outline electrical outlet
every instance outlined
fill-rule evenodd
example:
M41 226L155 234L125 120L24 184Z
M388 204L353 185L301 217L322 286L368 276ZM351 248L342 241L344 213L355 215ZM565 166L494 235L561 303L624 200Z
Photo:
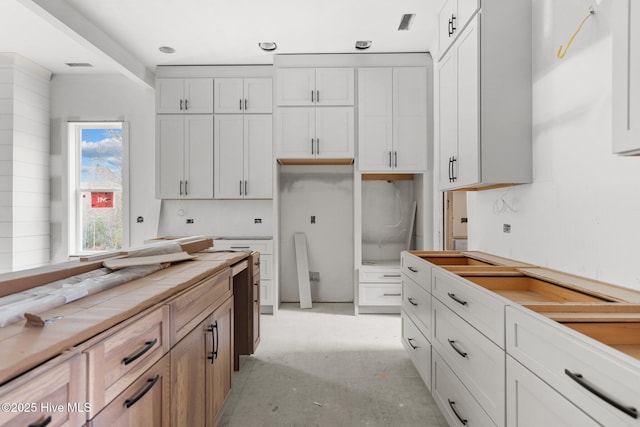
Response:
M511 224L503 224L503 232L506 233L510 233L511 231Z
M194 223L194 219L190 218L188 218L187 220L186 218L186 223L188 224L192 224Z
M137 223L142 223L144 222L144 218L142 216L138 216L137 219Z
M309 272L309 277L310 281L312 281L319 282L320 280L319 272Z
M262 219L260 218L255 218L254 221L255 224L260 224L262 223Z
M316 216L314 215L312 216L311 216L310 220L311 224L315 224L316 222Z

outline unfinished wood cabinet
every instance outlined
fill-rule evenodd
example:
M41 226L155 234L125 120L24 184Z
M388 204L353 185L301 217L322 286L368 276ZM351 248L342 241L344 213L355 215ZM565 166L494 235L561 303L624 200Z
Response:
M253 252L248 259L246 268L234 275L233 279L234 297L234 370L239 370L239 359L240 355L251 355L256 351L260 340L260 252Z

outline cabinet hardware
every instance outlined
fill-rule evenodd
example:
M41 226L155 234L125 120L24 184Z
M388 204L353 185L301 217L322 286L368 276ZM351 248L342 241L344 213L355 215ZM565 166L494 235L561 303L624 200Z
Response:
M451 182L453 181L452 172L452 157L449 157L448 173L449 177L449 182Z
M415 350L420 347L413 344L414 341L416 341L412 338L408 338L407 340L409 344L412 348L413 349Z
M185 196L188 195L188 180L185 180L185 190L184 192Z
M241 197L243 192L242 189L242 180L240 180L239 183L239 194Z
M398 160L397 151L394 151L394 167L396 167L397 169L398 164Z
M401 296L401 293L384 293L383 296L393 296L393 297L397 296Z
M412 304L414 306L418 306L418 302L417 304L414 299L410 297L408 298L407 299L411 305Z
M452 14L451 23L452 35L457 29L455 24L456 20L456 15L454 14Z
M183 110L183 101L181 98L179 102L180 106L180 110Z
M311 138L311 153L312 155L315 154L314 149L314 138Z
M244 182L244 195L247 196L248 192L248 182L246 179Z
M147 352L157 343L158 340L159 339L155 338L151 341L147 341L143 347L143 348L131 356L127 357L125 357L122 361L123 365L127 365L131 363L139 358Z
M188 110L188 100L185 100L184 102L185 106L185 110Z
M449 297L458 303L464 306L468 304L467 301L465 301L461 299L454 294L449 292L448 295Z
M392 153L391 151L387 152L389 153L389 166L391 169L392 165Z
M418 270L415 268L410 266L409 265L408 270L414 273L418 273Z
M458 354L464 358L466 358L468 354L469 353L464 352L461 350L455 345L456 341L454 340L448 339L448 341L450 345Z
M217 359L218 355L219 345L218 324L217 319L214 323L213 327L215 330L215 344L214 359Z
M160 379L160 375L156 373L156 376L147 380L148 384L140 393L129 399L125 399L125 404L126 408L130 408L132 406L149 392L158 381Z
M242 99L239 99L239 110L242 111Z
M399 274L384 274L383 277L386 278L397 278L402 276Z
M457 161L456 157L454 155L452 158L452 164L451 168L452 174L452 178L453 182L455 182L457 181L457 177L455 173L455 164Z
M312 89L311 94L311 101L313 104L314 100L314 92Z
M231 246L231 249L250 249L250 247L248 246Z
M27 426L29 427L45 427L50 424L51 420L52 422L52 418L49 414L43 421L39 422L32 423Z
M214 329L214 325L210 325L207 329L207 332L211 332L212 341L212 345L211 350L212 348L211 355L206 358L211 361L211 364L213 364L216 357L215 347L216 343L215 342Z
M583 378L583 375L579 373L575 373L565 368L564 373L588 391L612 406L628 415L633 418L638 418L638 410L634 407L626 406L617 401L613 398L609 396L603 391L600 390L595 386L591 384Z
M319 155L320 153L319 142L319 138L316 138L316 154Z
M455 408L455 402L449 399L448 398L448 402L450 407L456 416L463 425L466 425L468 421L467 419L462 418Z
M183 193L183 182L184 181L180 180L180 191L179 193L182 197Z
M320 102L319 91L318 89L316 92L316 102L318 103Z
M244 110L246 111L248 106L248 102L246 98L244 100Z
M453 33L452 30L452 21L450 18L448 21L448 36L451 37Z

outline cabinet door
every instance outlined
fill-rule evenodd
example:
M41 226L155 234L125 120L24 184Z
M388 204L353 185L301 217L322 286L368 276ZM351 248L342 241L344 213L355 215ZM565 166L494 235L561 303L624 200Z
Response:
M440 155L439 170L440 180L439 178L440 189L446 189L455 186L452 180L452 158L457 157L457 150L458 138L457 131L458 123L457 100L457 85L456 81L457 77L456 57L451 50L442 60L438 69L439 79L438 101L439 121L439 141Z
M466 26L474 14L480 7L480 0L457 0L457 12L455 20L456 36L460 32L464 30Z
M216 114L227 113L242 113L244 109L243 78L216 78L214 86L214 110Z
M244 198L244 175L243 171L244 157L243 128L243 115L217 115L216 113L214 127L215 132L214 141L214 154L215 164L214 168L215 174L214 184L215 188L214 192L215 198L234 199Z
M185 173L185 183L184 196L188 198L199 199L209 199L213 198L213 115L190 115L185 117L185 131L186 151L185 156L188 161Z
M156 113L183 113L184 105L184 79L166 78L168 79L156 79Z
M315 86L316 92L315 101L316 105L329 106L333 106L354 105L354 68L317 68L315 76Z
M453 20L453 18L457 11L457 0L447 0L440 11L438 16L439 54L440 56L444 54L453 41L455 36L454 30L455 26Z
M276 94L277 105L282 106L297 106L312 105L315 100L315 69L311 68L281 68L277 70L277 87Z
M184 115L157 115L156 120L156 133L157 137L156 160L156 198L178 198L183 196L184 188Z
M233 369L233 296L215 310L210 318L213 329L214 338L213 355L213 360L206 364L207 399L207 420L210 425L215 425L214 421L218 416L218 412L231 392L231 384Z
M246 101L244 113L272 113L272 78L248 78L244 80L244 98Z
M458 86L457 97L458 119L457 125L458 145L458 157L454 163L455 177L455 186L464 186L474 184L481 181L480 158L480 125L479 121L480 109L479 100L480 96L479 41L479 17L475 16L454 47L457 57L457 78Z
M359 170L364 171L372 171L389 170L392 164L391 159L393 133L392 128L393 103L392 98L392 68L359 68L358 73L358 89L359 139Z
M290 108L279 108L277 111L277 157L282 158L311 158L315 153L315 108L300 108L292 107Z
M613 2L614 23L613 30L613 153L630 154L636 155L640 153L640 8L631 6L632 0L620 0Z
M198 114L213 113L213 79L203 78L197 78L193 79L184 79L184 93L185 103L183 112L190 114Z
M316 142L315 153L317 157L328 158L350 158L354 157L354 116L353 107L320 107L316 109Z
M245 149L244 154L244 186L245 197L250 198L272 198L272 160L273 156L272 139L272 115L248 115L244 116L244 145Z
M403 67L393 69L393 167L399 171L421 171L427 169L427 72L425 67Z

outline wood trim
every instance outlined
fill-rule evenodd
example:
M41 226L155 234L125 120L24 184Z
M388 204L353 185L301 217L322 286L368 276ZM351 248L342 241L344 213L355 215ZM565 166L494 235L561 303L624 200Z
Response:
M413 181L415 174L398 174L382 173L378 174L372 173L362 174L362 181L374 181L378 180L389 181Z
M353 158L327 159L316 158L310 159L291 159L279 158L277 160L279 164L284 165L349 165L353 164L354 160Z

